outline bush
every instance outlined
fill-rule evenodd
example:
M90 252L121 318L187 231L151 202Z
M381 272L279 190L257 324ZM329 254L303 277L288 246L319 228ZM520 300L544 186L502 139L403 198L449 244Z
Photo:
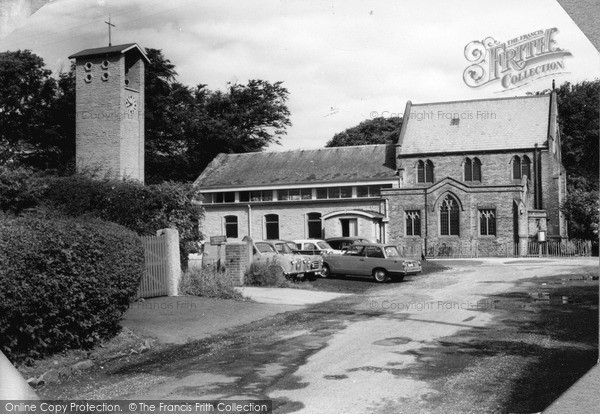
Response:
M45 188L42 182L35 178L32 171L22 168L11 169L4 167L0 167L0 209L3 211L18 214L27 209L38 205L43 192Z
M232 281L226 277L225 272L219 270L213 266L204 266L202 270L196 269L188 269L183 275L180 284L180 292L184 294L213 298L228 299L241 299L242 295L236 290Z
M201 237L199 230L199 221L202 215L202 209L193 201L200 198L198 191L190 184L167 182L160 184L146 186L136 181L98 180L80 174L67 177L48 177L43 198L44 204L67 215L74 216L88 214L120 224L141 235L155 235L157 230L164 228L176 228L179 232L182 263L187 264L188 253L198 252L197 243Z
M288 285L287 280L283 274L281 267L277 262L263 264L252 263L245 275L245 285L250 286L269 286L284 287Z
M111 337L118 332L121 318L128 306L131 297L136 294L144 269L144 254L141 241L137 235L121 226L96 219L68 219L56 216L27 215L19 218L0 217L0 348L11 360L25 362L69 348L89 349L100 340Z

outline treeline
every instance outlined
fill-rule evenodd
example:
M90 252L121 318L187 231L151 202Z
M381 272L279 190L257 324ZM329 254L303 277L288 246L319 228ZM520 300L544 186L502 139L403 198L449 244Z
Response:
M250 80L245 84L228 83L223 91L209 89L203 83L192 87L178 82L175 67L158 49L145 49L151 63L146 67L145 84L145 104L146 183L158 183L170 180L184 182L194 181L207 164L219 153L260 151L272 143L278 143L291 124L287 104L289 93L280 81L273 83L262 80ZM75 137L75 79L73 67L55 77L45 66L42 58L27 50L0 53L0 82L3 92L0 96L0 166L22 166L59 174L74 173Z

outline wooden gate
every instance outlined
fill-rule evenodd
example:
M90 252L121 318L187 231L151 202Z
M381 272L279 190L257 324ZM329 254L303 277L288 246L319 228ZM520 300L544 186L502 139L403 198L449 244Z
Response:
M166 237L154 236L143 236L141 238L145 253L145 269L136 299L163 296L168 295L168 267L167 244Z

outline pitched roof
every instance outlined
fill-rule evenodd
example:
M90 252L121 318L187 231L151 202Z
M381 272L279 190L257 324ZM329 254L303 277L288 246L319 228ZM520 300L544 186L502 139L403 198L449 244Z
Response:
M148 58L142 48L136 43L129 43L127 44L118 45L112 46L102 47L98 48L86 49L71 55L68 58L70 59L91 56L103 55L118 54L126 53L128 51L134 48L138 50L146 61L150 63Z
M447 152L468 152L486 150L499 150L532 148L537 144L541 146L545 145L548 138L551 95L534 95L522 97L418 104L410 104L409 114L405 114L405 128L400 135L401 155ZM457 117L456 125L450 120Z
M359 146L326 148L314 150L297 150L281 152L260 152L237 154L219 154L206 168L194 183L203 189L251 186L288 185L366 181L373 181L396 178L394 166L385 163L387 159L393 161L394 146L381 144Z

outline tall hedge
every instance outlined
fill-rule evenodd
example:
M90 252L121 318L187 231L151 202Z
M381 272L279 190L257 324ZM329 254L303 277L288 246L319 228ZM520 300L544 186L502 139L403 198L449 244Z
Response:
M119 331L119 322L128 306L131 297L135 295L144 269L143 249L139 236L119 225L94 218L68 218L26 215L21 217L0 216L0 348L13 361L25 361L70 348L89 348L99 340L110 337Z
M43 179L45 189L41 197L43 204L64 214L73 216L90 215L120 224L141 235L155 235L157 230L164 228L175 228L179 231L182 259L186 259L188 253L197 252L197 243L201 238L199 230L199 221L202 216L202 209L194 202L201 197L192 184L168 182L154 185L143 185L136 181L96 180L84 175L74 175L66 177L47 177Z

